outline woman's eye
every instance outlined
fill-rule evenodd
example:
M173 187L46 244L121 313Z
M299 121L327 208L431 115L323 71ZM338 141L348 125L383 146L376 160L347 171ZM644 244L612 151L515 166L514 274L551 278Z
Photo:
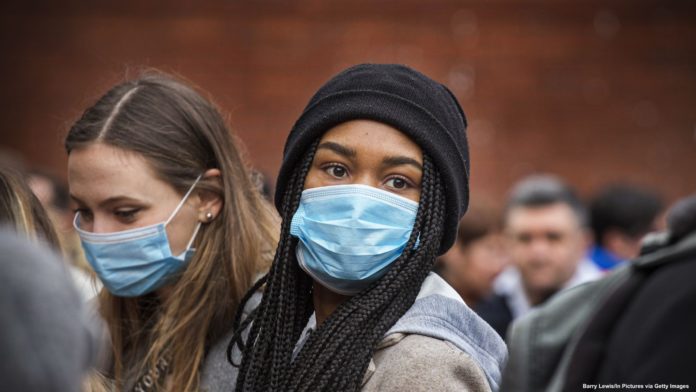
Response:
M386 183L387 186L396 189L403 189L408 188L409 184L405 179L397 177L388 180Z
M117 210L113 213L119 218L125 220L133 220L139 209L130 209L128 210Z
M334 166L331 166L326 169L329 174L337 178L343 178L347 175L347 171L344 167L336 165L332 165Z
M79 217L80 221L87 222L91 221L93 218L92 212L90 210L86 209L81 209L79 208L74 210L75 214L79 214Z

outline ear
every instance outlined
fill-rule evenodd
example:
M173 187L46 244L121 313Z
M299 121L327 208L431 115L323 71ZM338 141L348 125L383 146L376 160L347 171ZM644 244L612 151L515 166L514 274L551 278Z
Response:
M200 222L207 223L213 221L219 214L222 208L223 204L222 196L218 193L206 190L200 190L197 194L199 200L198 213L198 218ZM222 190L222 179L220 169L213 168L215 169L209 169L203 174L202 179L209 183L216 183Z

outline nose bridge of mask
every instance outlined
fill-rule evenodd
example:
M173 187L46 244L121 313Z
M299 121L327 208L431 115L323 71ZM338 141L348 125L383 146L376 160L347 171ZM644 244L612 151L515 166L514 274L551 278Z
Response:
M393 233L403 231L411 231L418 207L418 203L386 191L365 185L341 185L318 188L314 188L304 191L302 201L295 216L291 233L297 235L297 229L301 226L310 236L349 246L369 247L375 238L369 234L389 231ZM392 212L385 216L386 211ZM354 224L359 221L359 225Z
M414 201L387 191L367 185L359 184L348 184L314 188L304 190L301 197L302 204L312 205L313 202L328 198L346 198L351 200L357 197L364 197L373 199L407 211L411 213L416 213L418 208L419 203Z
M130 229L116 232L100 233L90 232L83 230L80 226L80 219L81 217L78 211L73 220L73 226L81 239L81 240L93 243L109 243L125 241L158 235L160 231L164 231L164 227L163 223L159 223L147 226Z

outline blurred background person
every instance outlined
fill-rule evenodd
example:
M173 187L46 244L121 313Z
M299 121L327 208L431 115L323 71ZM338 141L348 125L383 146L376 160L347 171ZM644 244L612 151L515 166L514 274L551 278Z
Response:
M46 242L31 241L26 232L13 232L19 227L1 226L0 231L0 357L2 361L0 368L0 383L3 391L24 392L62 391L77 392L95 357L97 340L85 312L84 306L58 254L48 250ZM43 228L38 224L36 234L44 237ZM6 205L2 204L0 209L4 214Z
M26 177L27 183L42 205L52 222L61 246L63 258L71 265L70 272L75 283L84 300L89 300L96 296L102 287L93 270L85 259L79 238L72 226L74 213L70 206L70 199L67 185L57 177L45 171L37 170L31 170Z
M475 310L479 301L492 293L493 283L495 279L509 263L510 259L507 243L502 233L501 217L491 209L475 208L469 210L459 223L455 245L448 252L438 258L436 265L436 270L459 294L470 308Z
M641 240L646 234L661 227L659 220L664 207L662 201L656 193L635 186L620 184L613 184L603 188L590 200L590 210L591 226L594 236L594 245L590 252L590 257L599 268L606 271L612 269L627 260L633 259L639 255L641 247Z
M504 337L511 321L527 313L531 307L540 305L558 291L601 277L601 271L586 257L590 243L590 236L586 211L574 191L557 177L546 175L535 175L523 179L514 186L509 196L504 218L505 232L509 238L512 263L494 282L494 295L482 302L478 309L479 314L487 321Z
M98 342L102 325L88 316L87 309L83 306L74 283L74 268L60 259L61 250L60 243L48 214L25 182L23 173L16 168L0 165L0 332L0 357L4 359L0 371L0 385L8 390L21 392L55 390L66 391L76 391L99 349Z
M535 311L515 321L508 338L510 353L500 391L573 391L587 389L587 386L622 384L613 389L623 390L642 389L648 384L674 390L688 390L696 381L692 359L696 356L696 311L696 286L693 281L696 274L696 194L677 202L666 214L666 231L652 233L644 237L640 254L624 267L613 269L602 279L558 294Z
M161 73L146 73L136 79L123 82L113 87L88 108L70 129L64 143L68 157L68 180L71 198L77 207L74 222L87 258L104 284L99 296L99 310L107 325L111 340L111 362L103 371L117 390L151 390L155 388L172 392L206 390L211 392L229 390L234 384L237 372L226 360L226 347L231 335L234 314L246 290L269 263L278 239L277 217L262 197L222 116L212 103L186 84Z
M13 228L17 232L34 241L44 243L60 254L60 243L52 223L48 215L38 199L33 193L24 180L24 175L17 169L5 166L0 166L0 225Z
M570 368L564 390L578 389L583 383L599 384L622 383L643 385L656 383L677 385L672 390L686 390L696 384L696 375L692 361L696 353L696 285L694 281L696 274L696 193L679 201L669 209L666 219L667 231L646 237L634 274L612 292L585 328L570 362Z

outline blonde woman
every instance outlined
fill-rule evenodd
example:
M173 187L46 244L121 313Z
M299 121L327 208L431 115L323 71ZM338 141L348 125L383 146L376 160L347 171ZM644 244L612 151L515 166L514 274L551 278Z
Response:
M74 224L79 234L88 260L105 286L99 297L100 313L106 322L111 337L113 360L107 375L118 390L151 391L228 390L236 378L236 371L225 359L226 342L232 332L233 317L242 297L255 278L267 265L277 241L276 218L254 185L238 148L219 113L212 104L187 85L161 74L151 74L115 86L88 109L70 130L65 142L68 158L68 175L71 197L77 206Z

